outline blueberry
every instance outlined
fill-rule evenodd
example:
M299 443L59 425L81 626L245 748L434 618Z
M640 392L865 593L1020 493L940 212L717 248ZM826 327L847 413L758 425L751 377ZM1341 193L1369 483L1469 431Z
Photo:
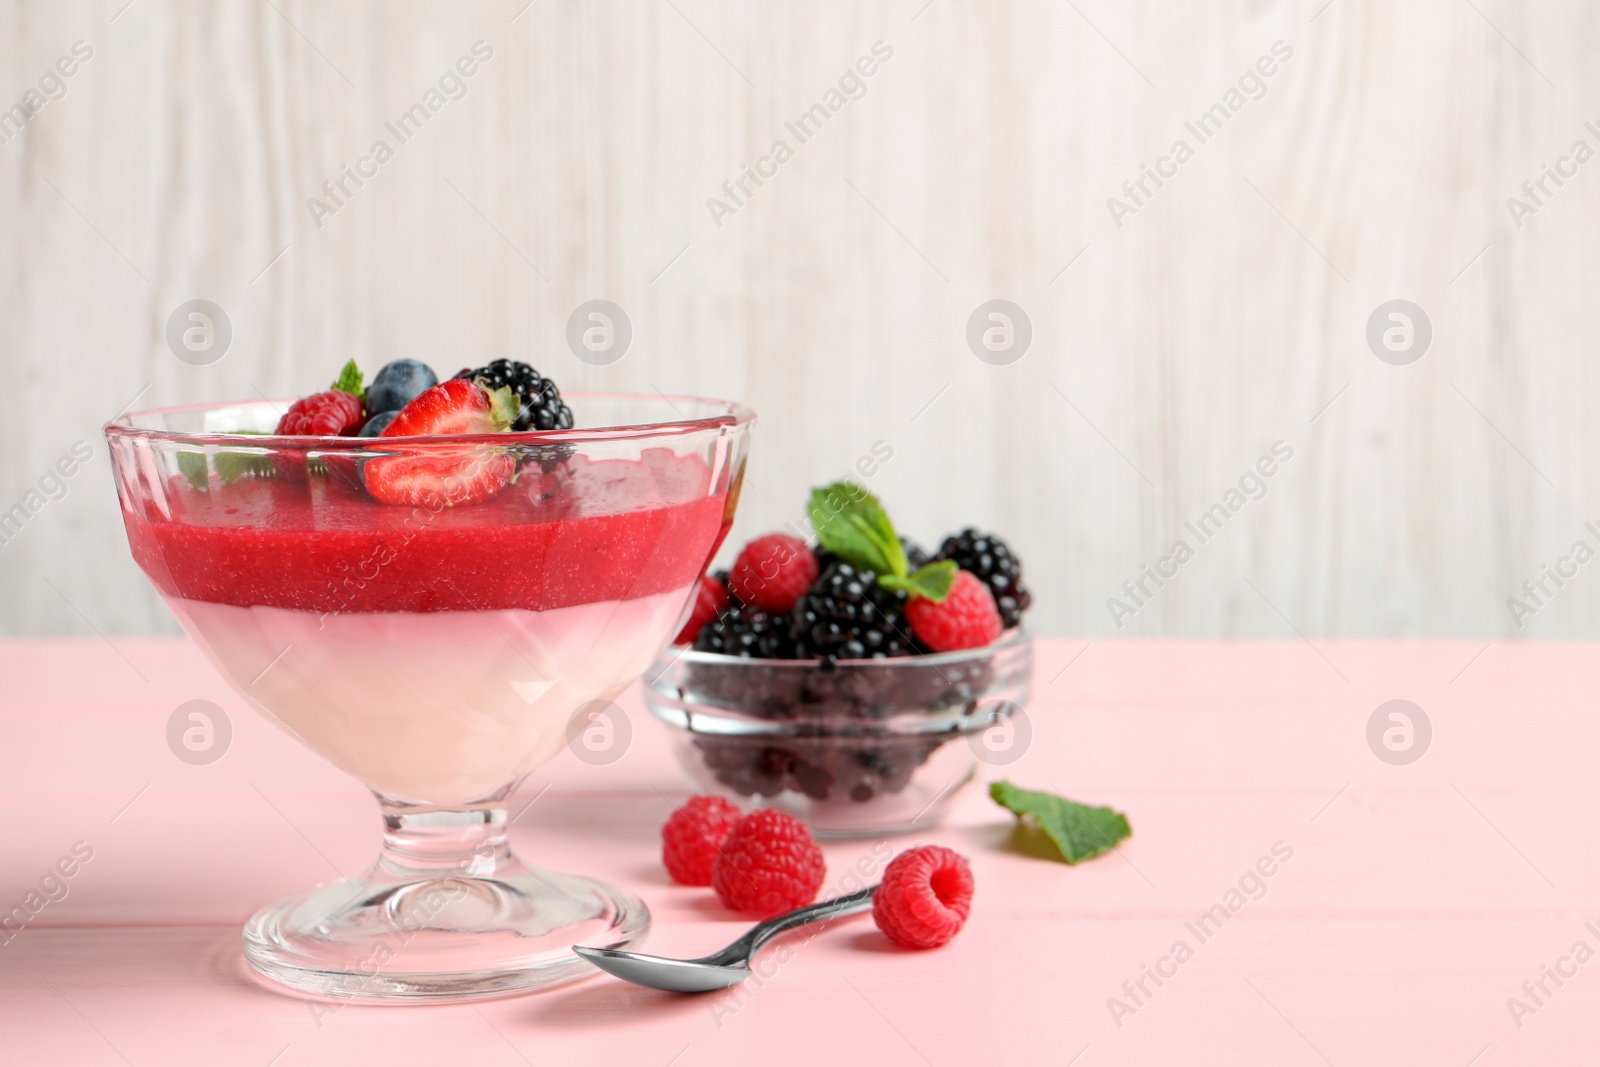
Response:
M419 395L438 383L437 375L425 363L411 359L397 359L379 369L366 391L366 408L370 415L399 411Z
M370 438L378 436L394 419L398 415L398 411L392 410L370 417L357 436Z

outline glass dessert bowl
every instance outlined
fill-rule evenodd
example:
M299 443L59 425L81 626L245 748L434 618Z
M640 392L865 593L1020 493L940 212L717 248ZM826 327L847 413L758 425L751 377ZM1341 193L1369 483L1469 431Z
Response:
M906 833L932 826L975 773L979 754L988 750L986 733L1005 728L1030 697L1032 641L1022 629L1011 629L993 644L963 651L906 657L831 661L750 658L676 648L650 668L644 690L648 708L673 729L677 759L699 787L739 803L776 806L802 819L818 838L844 838Z
M571 951L572 944L624 947L643 938L650 918L638 898L597 881L524 865L507 847L505 800L526 774L559 752L593 701L609 701L641 674L681 625L698 579L732 522L753 414L737 404L691 398L572 394L588 428L520 433L382 438L273 436L283 405L266 402L191 406L124 415L105 427L132 554L192 639L254 709L369 787L379 799L385 829L380 857L367 873L264 908L244 927L244 956L261 975L313 995L383 1001L459 999L538 989L598 972ZM486 500L450 505L447 493L404 505L379 502L363 488L379 463L391 483L407 471L470 478L489 466L511 480Z

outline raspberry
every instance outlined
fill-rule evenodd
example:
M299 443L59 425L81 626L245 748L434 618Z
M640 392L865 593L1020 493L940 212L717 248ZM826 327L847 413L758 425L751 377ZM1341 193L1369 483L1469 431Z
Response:
M944 540L935 558L953 560L960 568L971 572L988 587L995 598L1005 629L1019 625L1023 614L1031 605L1031 592L1022 584L1022 562L1001 538L968 527Z
M675 640L675 644L690 644L694 642L702 627L717 616L729 603L729 594L723 575L703 575L698 586L693 608L687 621Z
M729 587L734 596L771 614L784 615L790 613L818 575L819 567L813 552L802 540L786 534L770 534L749 542L740 553L730 572Z
M803 824L785 813L770 808L758 810L740 821L724 840L714 866L712 884L720 899L730 908L762 918L772 917L813 902L825 876L825 861L821 851Z
M282 416L276 429L277 435L354 435L364 423L362 400L348 392L333 389L304 398L293 403L286 414Z
M674 811L662 828L662 854L664 865L674 881L684 885L707 886L712 884L712 872L722 842L741 818L741 812L736 806L721 797L711 796L696 796Z
M935 652L946 652L981 647L995 640L1002 633L1002 620L993 596L988 587L969 571L959 570L947 599L940 603L914 596L906 606L906 616L916 637Z
M891 941L908 948L932 948L945 944L961 929L969 915L975 885L967 860L950 849L937 846L924 846L902 852L891 861L874 896L873 914L876 924Z

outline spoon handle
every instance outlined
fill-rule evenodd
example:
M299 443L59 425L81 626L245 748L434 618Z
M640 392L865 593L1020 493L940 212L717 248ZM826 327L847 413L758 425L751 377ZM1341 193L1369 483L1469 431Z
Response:
M772 938L797 927L816 922L870 910L874 893L878 886L874 885L850 894L814 904L768 920L757 925L718 956L738 954L747 958Z

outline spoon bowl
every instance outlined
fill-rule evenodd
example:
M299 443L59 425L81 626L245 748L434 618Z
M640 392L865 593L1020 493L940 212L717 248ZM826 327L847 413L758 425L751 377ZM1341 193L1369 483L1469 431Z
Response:
M682 960L615 949L573 946L573 951L607 973L638 985L670 992L687 993L709 992L738 984L751 976L751 962L757 952L770 940L796 927L870 910L877 885L841 897L808 906L760 923L736 941L718 952L696 959Z
M743 982L752 973L748 965L720 965L708 959L682 960L618 950L573 946L576 953L606 972L635 984L661 990L684 993L710 992Z

